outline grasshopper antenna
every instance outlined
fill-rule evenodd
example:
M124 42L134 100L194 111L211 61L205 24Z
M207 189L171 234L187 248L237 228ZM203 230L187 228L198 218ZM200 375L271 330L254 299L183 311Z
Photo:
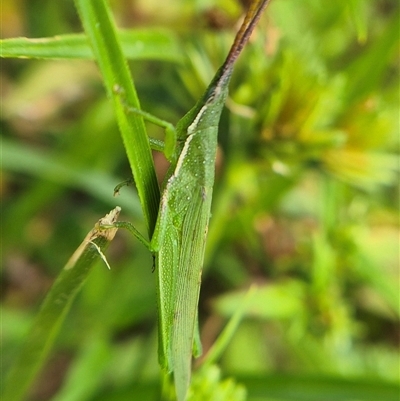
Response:
M244 20L235 38L234 42L222 67L219 82L223 82L231 73L231 71L236 60L240 54L243 48L248 41L256 25L260 18L262 13L267 6L271 0L259 0L253 2L248 9Z

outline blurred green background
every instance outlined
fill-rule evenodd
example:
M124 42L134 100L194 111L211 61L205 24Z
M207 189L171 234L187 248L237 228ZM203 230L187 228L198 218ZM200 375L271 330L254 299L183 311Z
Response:
M399 3L394 0L325 2L320 0L273 0L236 67L226 108L221 118L215 189L200 303L200 322L204 351L210 347L253 283L258 288L254 301L219 363L223 377L230 377L247 388L248 401L320 400L397 400L399 375L399 127ZM125 187L118 198L113 198L113 187L131 175L111 106L104 93L101 79L93 60L1 59L1 196L2 332L1 373L3 381L52 282L96 221L117 205L122 206L121 220L131 220L143 233L145 229L135 189ZM106 254L111 270L99 261L76 299L60 331L49 360L31 392L30 400L159 400L155 285L151 254L129 234L120 230ZM129 62L143 109L175 124L200 96L227 53L242 14L242 5L234 0L129 1L115 0L110 3L119 27L162 30L170 41L167 54L158 54L155 38L153 55ZM36 38L82 31L73 2L2 0L2 38L22 36ZM153 154L161 180L167 163L161 154ZM163 139L163 130L148 124L149 135Z

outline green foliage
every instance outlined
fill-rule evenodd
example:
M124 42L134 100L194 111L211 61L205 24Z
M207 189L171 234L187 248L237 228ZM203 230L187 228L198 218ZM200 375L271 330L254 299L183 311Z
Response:
M15 57L37 58L50 59L93 59L94 57L92 50L85 34L71 34L69 35L61 35L51 38L32 39L26 38L5 39L2 43L2 57L8 58ZM180 50L173 35L169 31L157 30L121 30L117 34L123 50L124 56L129 59L138 60L147 60L151 59L178 62L183 60L179 51Z
M113 100L113 105L129 162L140 200L149 235L153 233L156 220L160 197L149 142L142 117L134 114L126 113L125 106L121 99L121 92L125 102L133 107L140 109L140 106L135 87L129 73L128 66L122 52L122 48L117 36L116 27L111 17L109 9L104 1L84 1L76 0L76 6L80 14L85 31L103 77L107 93Z
M201 297L200 321L203 344L206 352L243 300L249 284L258 284L243 321L225 341L212 365L204 364L193 376L192 399L207 399L221 391L231 391L248 400L395 400L399 390L398 339L399 307L398 228L399 78L399 5L394 1L367 2L363 1L336 2L273 0L252 42L239 61L230 88L230 96L221 121L215 190ZM71 3L43 2L39 13L35 2L23 4L7 1L3 5L3 35L11 37L48 37L43 43L20 39L2 43L3 57L62 57L70 60L2 60L2 246L3 286L2 325L2 378L4 383L50 285L93 224L114 206L121 205L124 217L145 233L149 222L142 217L136 192L127 187L116 200L112 197L113 187L131 174L112 110L92 61L71 59L80 53L83 58L90 57L80 35L61 38L61 50L52 36L83 31ZM99 400L157 399L159 392L157 355L155 291L151 257L144 248L120 230L106 254L111 272L100 262L87 278L62 325L49 360L29 399ZM112 6L119 26L145 25L144 49L118 36L114 41L132 61L131 68L143 109L175 123L200 97L232 43L239 7L230 0L214 10L208 4L175 4L146 1L132 5L115 1ZM120 72L118 58L106 84L108 96L113 97L113 80ZM166 161L154 153L156 169L162 174ZM148 130L151 137L162 138L163 132L149 124ZM129 30L132 40L144 30Z
M99 254L109 267L103 252L117 232L116 228L109 230L101 228L101 224L113 224L118 218L120 209L116 208L99 221L97 225L88 233L81 245L77 248L52 286L43 303L36 317L23 348L18 357L9 375L5 389L1 398L6 401L18 400L23 398L28 388L32 383L39 370L43 365L66 314L67 314L76 295L87 278L92 267Z
M215 401L246 401L246 391L243 386L234 382L231 378L227 379L222 379L220 370L215 366L208 366L198 370L192 381L188 401L200 401L204 400Z

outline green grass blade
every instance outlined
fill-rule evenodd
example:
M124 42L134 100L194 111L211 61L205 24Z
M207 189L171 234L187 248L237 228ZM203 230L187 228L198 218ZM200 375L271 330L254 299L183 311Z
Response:
M5 39L0 41L1 52L0 56L6 58L16 58L20 57L24 58L59 59L94 59L94 55L89 43L88 38L83 34L68 34L47 38L32 39L30 38L19 38ZM182 61L182 53L173 34L167 30L153 29L141 29L139 30L121 30L117 34L122 47L123 53L126 58L136 60L150 59L166 61L178 62Z
M115 199L111 195L116 182L122 181L122 177L116 177L101 171L74 166L60 157L59 153L39 150L18 142L3 138L1 139L2 160L2 170L6 172L19 173L45 180L68 188L77 189L111 206L115 206ZM125 188L124 195L129 194L131 199L126 196L122 196L118 198L118 203L124 210L136 218L141 218L142 215L139 202L134 191L130 188ZM8 222L13 213L9 212L3 223Z
M18 401L23 398L41 367L44 363L62 323L76 295L91 271L93 264L100 256L104 259L103 252L115 235L117 229L100 229L98 224L111 224L117 220L120 210L119 206L99 221L86 237L65 266L46 297L36 317L26 342L9 375L2 397L2 401Z
M287 401L355 401L398 401L398 397L400 389L398 384L383 381L375 379L353 378L344 378L336 376L325 376L321 375L309 376L305 376L283 375L268 375L256 377L239 377L236 379L246 386L248 393L248 401L268 401L272 400Z
M246 294L243 298L241 303L232 316L224 329L208 352L203 361L201 365L211 365L217 362L222 355L227 346L235 333L240 323L247 312L257 294L257 289L253 286L248 290Z
M131 167L141 203L147 225L149 234L153 232L157 216L160 196L149 143L142 117L133 113L128 114L126 108L121 102L121 95L116 93L116 88L123 92L124 99L130 106L140 109L139 101L132 81L126 61L123 56L121 47L117 37L116 29L112 21L109 9L103 0L75 0L85 30L104 79L104 83L108 94L112 99L122 137Z
M51 401L82 401L91 399L96 393L104 381L110 361L112 357L112 346L107 335L100 330L96 330L86 339L70 367L66 376L63 381L63 385L56 395L51 398ZM81 380L84 376L85 380Z
M393 11L389 21L382 32L378 40L376 40L367 47L363 54L356 58L348 67L346 73L348 81L348 88L346 94L346 101L351 102L355 102L378 88L382 81L385 72L390 61L393 57L398 48L399 42L399 25L400 11L398 9Z
M361 0L349 0L348 5L350 16L356 28L357 32L357 38L360 43L365 43L367 39L368 34L367 17L365 11L365 3Z

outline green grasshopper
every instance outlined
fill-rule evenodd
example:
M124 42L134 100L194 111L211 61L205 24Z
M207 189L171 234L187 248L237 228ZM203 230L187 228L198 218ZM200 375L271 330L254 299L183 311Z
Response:
M166 128L166 144L164 150L171 163L162 187L162 194L156 226L150 242L146 241L130 223L118 222L117 226L127 228L147 246L155 256L155 266L157 273L159 328L159 364L168 372L173 373L176 392L178 401L185 401L190 381L192 352L197 357L202 353L198 334L197 321L197 311L201 280L201 276L212 197L219 120L228 92L228 86L235 62L251 34L269 0L254 0L249 9L227 57L224 63L218 71L202 97L192 109L178 122L176 128L140 110L131 110L150 121L161 125Z

